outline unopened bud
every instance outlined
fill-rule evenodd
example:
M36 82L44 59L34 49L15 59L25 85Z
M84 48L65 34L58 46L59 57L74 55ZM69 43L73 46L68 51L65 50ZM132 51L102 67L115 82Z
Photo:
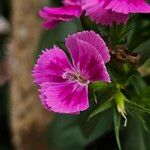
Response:
M117 105L117 109L120 114L122 115L125 120L124 125L125 127L127 124L127 119L126 114L127 116L125 109L124 101L126 100L126 97L119 91L118 90L114 97L115 101Z

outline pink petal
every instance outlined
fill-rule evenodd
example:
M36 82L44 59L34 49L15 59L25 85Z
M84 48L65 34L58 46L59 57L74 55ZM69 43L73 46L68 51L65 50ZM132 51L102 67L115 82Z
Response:
M46 29L51 29L55 28L60 21L52 20L48 20L50 21L44 21L42 24L42 26Z
M36 84L42 84L44 82L65 82L66 80L62 78L62 76L64 73L64 72L72 70L72 67L66 55L62 50L57 47L52 48L54 49L47 50L43 52L43 53L39 58L36 65L35 66L32 74L35 80L34 80Z
M44 18L44 24L43 26L47 28L52 28L56 26L59 22L65 21L69 21L75 17L80 17L82 12L81 7L76 5L72 5L74 6L69 6L59 7L55 8L45 7L39 11L39 15L43 20Z
M82 76L87 80L91 81L95 81L102 80L100 81L110 82L110 78L106 68L104 62L103 58L102 58L97 49L90 44L80 39L71 37L67 39L67 44L70 54L71 54L74 66L76 68L77 72L81 73Z
M86 12L86 15L90 17L91 19L92 20L96 22L98 24L106 25L110 25L110 27L113 23L120 24L124 24L126 23L128 19L128 15L121 13L117 13L113 11L105 9L100 5L100 1L99 3L98 1L94 3L94 0L93 2L85 4L83 7L83 8Z
M99 55L98 51L93 46L88 43L84 41L80 40L77 39L77 43L79 52L79 59L78 66L76 67L80 66L80 71L86 79L87 79L92 82L93 81L101 81L110 82L110 78L101 55Z
M41 85L41 95L40 95L42 102L46 109L47 109L50 111L61 113L65 113L74 114L87 109L89 107L88 96L88 87L79 85L77 82L66 82L62 84L56 83L50 83L48 82Z
M147 3L143 0L99 0L99 4L100 2L105 8L106 9L111 9L113 11L120 13L128 14L131 13L150 13L150 4Z
M48 15L49 16L62 16L63 18L63 16L78 17L81 15L81 7L79 6L74 5L76 6L67 6L54 8L46 7L43 8L43 12L44 10Z
M75 44L71 43L75 41L73 40L72 42L72 38L77 38L82 40L90 44L98 50L105 63L107 63L110 59L109 51L106 45L106 44L100 36L93 31L85 31L81 32L78 32L78 33L68 37L66 40L66 44L69 50L72 49L73 49L73 45Z
M110 25L110 27L113 23L120 24L124 24L126 23L128 19L128 15L126 15L122 13L117 13L110 10L107 10L103 8L99 5L95 5L93 6L92 6L86 9L86 15L90 17L91 19L92 20L96 22L98 24L106 25Z
M82 0L63 0L63 4L66 5L81 5L82 4Z

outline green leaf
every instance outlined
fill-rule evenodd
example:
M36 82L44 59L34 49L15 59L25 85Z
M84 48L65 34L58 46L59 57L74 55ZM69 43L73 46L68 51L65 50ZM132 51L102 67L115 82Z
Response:
M133 16L135 18L130 19L131 21L130 27L134 27L134 29L129 32L127 36L127 46L129 49L130 50L134 50L137 46L138 45L150 39L150 25L149 16L147 15L143 15L142 14Z
M109 131L111 131L111 130L113 126L113 117L112 113L113 114L111 109L110 109L104 113L102 113L99 115L97 116L100 118L95 128L92 132L88 138L85 139L87 139L86 144L92 143L94 141L99 138L103 136Z
M133 117L139 121L140 124L141 122L141 124L145 130L145 131L149 131L149 126L147 122L144 117L146 116L144 115L143 114L143 113L135 111L136 110L128 110L128 113Z
M132 102L128 100L125 100L127 106L133 109L140 110L138 111L144 112L150 114L150 109L148 109L144 107Z
M78 123L81 130L85 137L87 137L91 136L91 135L94 131L98 123L101 122L102 124L102 119L103 115L100 114L95 116L96 117L93 117L89 119L90 114L94 111L97 107L98 106L102 103L106 101L108 98L109 100L110 95L109 97L107 92L107 98L106 96L105 98L105 95L106 93L102 94L100 94L100 98L94 91L90 91L89 95L90 97L90 108L87 110L80 113L80 115L78 115Z
M112 111L110 110L100 116L100 118L95 128L89 137L85 137L81 131L81 128L79 127L78 116L62 115L57 115L55 119L50 126L48 134L49 144L53 146L55 148L53 149L62 150L81 150L85 149L85 147L93 142L97 139L104 136L106 133L112 129L113 122L112 118Z
M124 131L124 136L123 149L126 150L149 150L150 148L149 140L150 136L149 133L144 132L143 128L140 124L138 120L137 122L137 119L136 119L132 117L132 118L129 119L128 124L128 125L125 132Z
M100 119L100 117L98 116L94 117L89 120L88 119L89 116L91 112L90 110L86 110L88 111L81 112L79 116L78 115L79 126L81 130L85 137L89 137L95 128L97 124Z
M150 44L150 40L149 40L145 42L144 42L137 47L134 51L135 52L139 53L141 56L141 64L143 64L146 60L150 58L150 46L149 48Z
M95 82L89 85L92 90L93 88L95 92L96 91L103 93L102 92L106 91L109 87L110 86L106 83L98 81L99 82Z
M119 137L120 123L121 119L120 115L116 109L114 107L114 126L116 139L119 150L121 150L120 138Z
M94 111L90 114L89 119L98 114L106 110L107 110L113 106L113 102L112 99L114 98L111 98L102 104Z
M61 150L83 150L84 145L86 144L86 140L79 128L78 125L77 116L61 115L57 115L55 118L55 119L50 126L48 136L50 144L49 142L49 144L53 146L54 149Z
M146 87L146 85L144 81L139 74L134 74L136 75L132 75L129 79L128 82L132 85L137 95L141 96L142 90L143 92Z

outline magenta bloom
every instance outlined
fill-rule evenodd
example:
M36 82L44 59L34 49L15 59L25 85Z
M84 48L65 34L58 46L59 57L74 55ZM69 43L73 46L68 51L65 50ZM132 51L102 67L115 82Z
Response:
M122 24L126 23L128 19L128 15L126 14L115 12L111 10L106 10L108 9L103 8L99 0L85 0L85 5L84 3L83 8L86 12L86 15L90 17L91 19L92 20L96 22L98 24L106 25L110 25L110 26L114 23L119 24L123 23Z
M150 13L150 4L147 3L143 0L91 0L84 0L85 2L83 6L83 8L86 12L86 15L90 17L92 20L96 21L96 23L104 25L111 25L114 23L118 24L125 23L126 23L128 19L128 15L131 13Z
M108 9L106 10L111 10L115 12L126 14L135 13L150 13L150 4L147 3L143 0L99 0L99 2L103 8Z
M89 107L88 92L88 84L92 82L99 81L110 82L110 78L106 68L104 64L110 60L110 56L106 45L99 35L92 31L84 31L68 37L66 40L66 45L68 49L72 59L72 64L68 59L65 53L59 48L55 46L52 49L44 51L42 55L39 58L34 68L33 72L34 82L40 87L39 92L40 90L40 97L42 102L46 109L50 111L61 113L65 113L74 114L87 109Z
M48 29L54 28L57 24L63 21L69 21L75 17L80 17L84 9L86 11L86 15L90 17L91 19L92 20L99 24L106 25L112 25L114 22L118 24L122 23L126 23L128 19L128 15L120 13L117 13L110 10L104 9L99 1L100 0L63 0L64 7L53 8L45 7L39 12L40 17L44 19L44 21L43 26Z
M80 17L83 11L85 11L87 16L88 16L94 21L99 24L106 25L110 25L110 27L113 23L120 24L124 24L127 22L130 13L150 13L150 4L147 3L143 0L63 0L64 7L53 8L45 7L41 10L40 10L39 14L44 20L43 26L46 28L50 29L54 27L59 23L63 21L69 21L75 17Z
M69 21L75 17L80 17L80 16L82 12L81 7L78 5L69 5L71 6L67 6L54 8L45 7L41 10L39 12L40 17L44 19L43 27L47 28L48 29L54 28L57 24L63 21Z

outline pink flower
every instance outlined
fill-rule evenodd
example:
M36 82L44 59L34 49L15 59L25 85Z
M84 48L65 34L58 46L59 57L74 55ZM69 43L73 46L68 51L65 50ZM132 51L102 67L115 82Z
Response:
M143 0L99 0L99 2L103 8L108 9L106 10L111 10L115 12L126 14L135 13L150 13L150 4L147 3Z
M40 9L39 13L40 17L44 19L43 27L47 28L48 29L54 28L57 24L63 21L69 21L75 17L80 17L80 16L82 12L81 7L77 5L69 5L71 6L67 6L55 8L44 7L41 11Z
M44 51L42 55L39 58L34 68L33 72L34 82L40 87L39 92L40 90L40 97L42 102L46 109L50 111L61 113L65 113L74 114L87 109L89 107L88 92L88 84L92 82L99 81L110 82L110 78L106 68L105 63L109 61L110 57L108 49L106 45L99 35L92 31L83 31L85 32L80 32L71 36L66 39L66 45L68 49L72 59L72 64L68 59L65 53L59 48L55 46L52 49Z
M122 24L126 23L128 19L128 15L121 13L115 12L111 10L106 10L108 9L103 8L99 0L85 0L85 5L84 3L83 8L86 12L86 15L90 17L91 19L92 20L96 22L98 24L106 25L110 25L110 26L114 23L119 24L123 23Z
M44 19L44 21L43 26L48 29L54 28L57 24L63 21L69 21L75 17L80 17L84 9L86 11L86 15L90 17L91 19L92 20L99 24L106 25L112 25L114 22L118 24L122 23L126 23L129 16L121 13L112 12L114 11L104 9L99 2L99 0L63 0L64 7L53 8L45 7L39 12L40 17Z
M86 12L87 17L88 16L97 23L104 25L111 25L114 23L118 24L125 23L126 23L128 19L128 15L131 13L150 13L150 4L148 4L143 0L91 0L85 0L85 2L83 6L83 8Z
M59 23L63 21L69 21L75 17L80 17L83 11L85 11L87 16L88 16L94 21L98 24L106 25L110 25L110 27L113 23L120 24L124 24L127 22L130 13L150 13L150 5L143 0L95 0L63 0L64 7L52 8L44 7L39 13L41 17L45 20L43 24L44 27L49 29L53 28Z

